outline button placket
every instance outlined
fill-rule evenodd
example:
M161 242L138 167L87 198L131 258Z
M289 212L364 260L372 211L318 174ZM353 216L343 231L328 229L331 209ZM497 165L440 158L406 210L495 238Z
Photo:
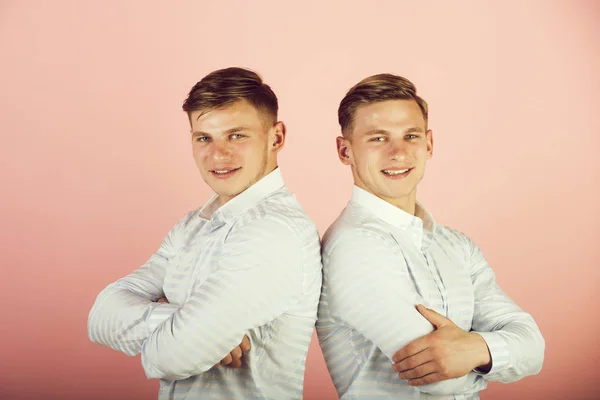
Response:
M435 266L435 263L428 257L426 252L424 250L422 253L423 255L431 275L432 276L437 287L442 301L442 307L444 312L447 317L448 315L448 302L447 291L445 286L441 279L439 272Z

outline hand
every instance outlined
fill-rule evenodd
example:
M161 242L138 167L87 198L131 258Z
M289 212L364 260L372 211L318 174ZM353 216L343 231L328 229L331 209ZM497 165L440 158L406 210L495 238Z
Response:
M161 297L163 298L160 298L156 301L159 303L168 303L168 301L166 297Z
M464 331L447 318L430 309L418 304L417 309L435 327L434 331L411 342L395 353L393 357L393 370L399 373L399 378L408 380L408 384L412 386L419 386L466 375L475 368L482 367L489 369L491 365L491 357L485 340L479 334Z
M242 355L250 350L251 346L250 343L249 338L245 335L240 344L233 349L229 354L218 363L214 366L222 365L226 365L232 368L237 368L241 367L242 363Z

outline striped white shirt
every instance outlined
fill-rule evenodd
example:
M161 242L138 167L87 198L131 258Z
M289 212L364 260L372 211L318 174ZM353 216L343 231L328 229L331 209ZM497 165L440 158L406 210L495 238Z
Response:
M88 330L90 340L130 355L142 353L142 364L148 378L160 378L159 399L301 399L306 358L315 323L321 284L321 264L318 232L293 195L284 186L280 171L277 169L221 207L216 196L200 209L189 213L171 230L158 250L142 267L105 288L98 296L89 316ZM251 348L242 367L238 369L214 365L240 343L245 333L250 338ZM154 302L165 295L170 303Z
M520 309L497 285L494 274L478 247L463 234L435 223L431 215L417 202L416 216L411 215L358 187L354 187L352 200L324 236L322 244L323 268L323 284L317 324L317 331L327 365L341 399L479 399L478 392L486 387L488 381L511 382L540 371L545 347L544 339L531 316ZM420 303L449 318L462 329L479 333L489 346L493 368L485 375L474 371L463 377L412 388L392 370L392 355L411 341L432 331L433 327L414 307Z

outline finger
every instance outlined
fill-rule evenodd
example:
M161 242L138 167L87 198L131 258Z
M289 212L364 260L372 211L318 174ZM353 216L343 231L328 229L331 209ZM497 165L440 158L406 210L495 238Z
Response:
M221 361L221 364L226 365L230 364L232 361L232 356L229 352Z
M251 345L248 337L245 335L241 342L239 347L241 348L242 352L247 352L251 349Z
M418 366L412 369L401 372L397 375L402 379L408 380L422 378L428 375L436 372L436 364L432 362L429 362Z
M417 311L431 323L436 328L446 325L450 321L446 317L440 314L433 310L427 308L420 304L417 307Z
M421 352L429 347L429 334L416 339L399 350L393 355L392 360L395 364L405 359Z
M429 349L426 349L412 356L408 357L397 363L393 364L392 369L396 372L401 372L410 370L427 363L433 360L433 357Z
M419 386L433 383L438 382L445 379L442 374L435 372L428 375L421 377L422 378L412 379L408 380L408 384L411 386Z
M232 350L230 354L234 360L236 359L240 359L242 356L242 351L239 345Z
M242 363L241 356L242 358L242 352L239 346L236 346L230 353L232 360L230 364L228 366L233 368L237 368L241 367Z
M235 368L240 368L242 365L242 358L240 357L232 357L232 361L228 366L228 367Z
M162 302L168 303L168 300L164 297L160 298L156 301L159 303L164 303Z

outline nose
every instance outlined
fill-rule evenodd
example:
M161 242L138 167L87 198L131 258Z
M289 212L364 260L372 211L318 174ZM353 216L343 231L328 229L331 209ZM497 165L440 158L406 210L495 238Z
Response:
M390 140L389 145L389 155L391 160L395 160L402 161L406 156L406 142L402 139L397 139L393 140Z
M215 161L220 161L229 159L232 155L232 151L228 143L224 141L215 141L213 147L212 156Z

